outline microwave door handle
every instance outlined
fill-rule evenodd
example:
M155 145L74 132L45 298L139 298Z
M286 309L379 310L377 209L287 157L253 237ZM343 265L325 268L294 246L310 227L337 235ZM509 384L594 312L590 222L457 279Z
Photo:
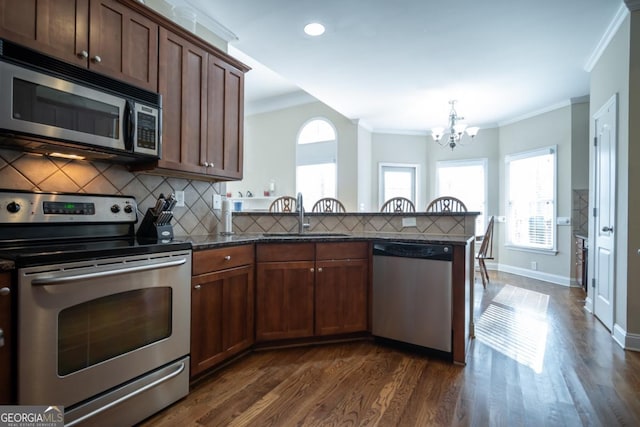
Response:
M135 119L135 110L133 102L129 100L125 100L124 117L124 139L125 149L129 152L134 152L134 141Z

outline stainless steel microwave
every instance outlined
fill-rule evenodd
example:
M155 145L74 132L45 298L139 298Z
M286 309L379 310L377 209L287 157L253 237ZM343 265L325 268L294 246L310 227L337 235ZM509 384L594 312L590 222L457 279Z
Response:
M60 157L112 160L125 163L152 161L161 156L161 96L118 80L78 67L4 40L0 40L0 128L0 148L12 148Z

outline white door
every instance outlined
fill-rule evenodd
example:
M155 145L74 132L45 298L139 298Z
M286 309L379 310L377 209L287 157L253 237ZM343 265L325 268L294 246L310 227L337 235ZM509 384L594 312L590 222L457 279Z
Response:
M613 324L615 281L614 269L615 261L615 231L614 222L615 218L616 162L617 116L617 95L614 95L594 116L595 134L596 138L595 145L595 209L593 234L595 244L593 257L595 285L593 289L594 315L611 331Z

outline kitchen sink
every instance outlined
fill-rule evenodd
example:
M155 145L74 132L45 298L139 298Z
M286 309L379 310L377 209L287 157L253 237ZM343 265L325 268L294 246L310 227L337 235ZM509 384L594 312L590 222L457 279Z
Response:
M263 237L289 237L293 238L306 237L339 237L350 236L346 233L326 232L306 232L302 233L294 232L276 232L272 233L263 233Z

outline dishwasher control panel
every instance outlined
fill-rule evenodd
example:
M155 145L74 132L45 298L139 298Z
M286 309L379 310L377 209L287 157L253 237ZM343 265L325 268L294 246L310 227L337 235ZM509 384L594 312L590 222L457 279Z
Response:
M373 247L373 256L389 256L411 258L430 259L444 261L452 261L453 251L452 245L436 244L407 243L395 242L376 242Z

